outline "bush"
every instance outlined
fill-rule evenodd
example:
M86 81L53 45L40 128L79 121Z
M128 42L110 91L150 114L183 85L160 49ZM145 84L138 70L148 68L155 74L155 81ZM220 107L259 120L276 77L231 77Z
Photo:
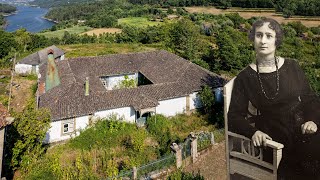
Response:
M201 176L199 171L197 174L191 173L181 172L183 171L179 170L175 172L168 177L167 180L204 180L204 178L202 175Z
M154 136L159 144L159 150L160 156L161 156L170 152L170 146L174 140L170 130L172 126L172 122L168 120L169 119L162 115L156 115L147 119L147 129L151 135L152 134Z

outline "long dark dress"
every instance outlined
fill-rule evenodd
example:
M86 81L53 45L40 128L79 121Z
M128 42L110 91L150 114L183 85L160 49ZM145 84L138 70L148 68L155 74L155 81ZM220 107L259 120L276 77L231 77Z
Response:
M319 131L320 127L320 103L316 94L312 91L303 71L295 60L285 59L284 64L279 68L280 80L279 94L272 100L267 99L263 93L257 77L257 72L249 66L239 73L235 80L228 115L228 126L231 131L244 135L250 139L257 130L259 130L269 135L273 140L284 144L283 155L280 165L282 168L285 162L287 165L289 160L298 153L301 159L312 158L320 159L320 132L310 135L302 135L301 126L304 122L312 120L316 123ZM270 73L260 73L262 84L268 97L274 96L277 88L277 81L276 72ZM248 112L248 105L249 101L259 110L260 114L255 122L255 127L252 127L246 119ZM299 161L296 157L294 160ZM319 144L315 146L313 144Z

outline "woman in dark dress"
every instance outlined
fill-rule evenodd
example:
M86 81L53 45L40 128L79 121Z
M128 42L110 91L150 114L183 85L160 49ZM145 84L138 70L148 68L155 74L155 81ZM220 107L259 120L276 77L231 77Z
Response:
M294 179L293 175L297 164L305 164L301 162L317 162L313 160L320 160L320 133L317 132L320 125L320 103L316 94L312 91L303 71L295 60L276 56L275 52L277 47L281 44L283 34L279 23L272 19L266 18L255 22L249 35L249 39L253 41L256 55L256 61L244 69L237 77L234 82L230 106L228 114L229 126L230 130L252 139L254 146L264 146L267 138L284 144L283 157L280 163L279 172L281 178L290 179ZM249 102L260 112L256 118L255 127L251 126L246 119L248 112L248 106ZM318 176L313 171L309 173L314 178Z

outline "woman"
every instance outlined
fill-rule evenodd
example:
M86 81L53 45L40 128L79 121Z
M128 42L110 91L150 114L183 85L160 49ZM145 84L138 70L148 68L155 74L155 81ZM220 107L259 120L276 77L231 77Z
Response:
M252 139L254 146L260 146L265 145L267 138L284 144L283 157L280 164L279 171L280 175L287 177L295 171L291 165L303 161L310 162L311 159L320 159L320 136L318 132L320 125L320 105L318 98L312 90L302 70L295 60L280 57L276 55L276 48L281 45L283 33L278 22L272 19L267 18L256 21L252 26L252 29L249 34L249 39L253 41L256 55L256 61L244 69L235 79L228 116L230 130L237 133L242 134ZM259 114L256 118L255 127L251 126L247 120L249 102L258 109ZM296 158L297 153L301 159Z

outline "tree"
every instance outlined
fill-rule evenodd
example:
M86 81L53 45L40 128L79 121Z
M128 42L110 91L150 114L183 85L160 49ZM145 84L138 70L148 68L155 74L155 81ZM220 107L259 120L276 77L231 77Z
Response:
M29 43L31 43L31 36L29 32L27 32L27 30L23 28L18 30L15 33L15 39L18 44L23 51L24 52L25 52Z
M213 107L215 103L215 100L214 95L210 87L206 85L205 85L199 93L200 99L203 107L206 113L209 113Z
M232 6L231 1L233 0L220 0L220 3L223 8L226 9Z
M199 28L193 24L191 20L182 19L175 23L172 23L168 31L168 37L165 42L167 47L174 51L181 56L188 59L195 59L197 56L199 44L199 36L200 28Z
M284 17L289 18L296 13L297 7L296 3L294 1L290 1L283 9L283 13Z
M37 109L33 99L28 102L26 107L23 112L14 114L15 120L13 125L18 133L17 139L12 150L12 158L11 163L12 167L16 168L20 166L23 170L27 170L28 166L31 162L36 160L43 154L45 149L43 145L43 141L46 135L46 133L50 127L50 114L48 110L42 109Z
M116 87L116 89L127 88L133 88L137 86L137 84L136 80L128 77L128 75L125 75L124 78L124 80L120 81Z
M17 48L17 44L15 40L13 35L10 33L8 33L0 29L0 59L1 59L8 55L12 50L13 49Z

